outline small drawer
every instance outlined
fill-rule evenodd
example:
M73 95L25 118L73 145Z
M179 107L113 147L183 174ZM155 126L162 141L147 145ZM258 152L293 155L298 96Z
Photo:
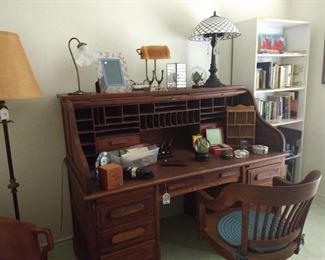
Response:
M98 233L99 248L101 253L111 252L125 248L129 247L136 244L141 243L147 240L154 239L155 233L155 227L153 218L149 218L148 220L141 222L125 225L118 228L108 230L99 232Z
M273 177L280 176L282 165L280 164L273 164L275 165L270 165L262 167L252 169L248 169L247 173L248 175L248 184L268 185L272 185L272 181Z
M167 190L171 197L195 191L200 190L214 186L229 183L233 183L240 182L241 178L240 168L235 168L233 169L225 170L209 173L203 175L190 178L169 183L165 185L160 185L160 195L163 195Z
M141 190L133 192L129 192L123 195L117 195L111 196L105 199L98 201L97 206L97 226L99 229L106 228L116 227L125 223L131 223L143 220L144 219L153 216L155 207L155 202L153 188L146 190Z
M194 191L193 188L200 185L202 182L202 177L194 177L192 178L186 179L172 182L161 185L160 185L159 189L161 197L167 190L171 197L173 197L177 196Z
M220 171L218 171L213 173L207 174L203 176L204 181L210 183L208 184L212 184L209 186L222 185L220 184L233 183L240 182L241 173L240 172L240 168L233 168L235 169L231 169Z
M101 260L122 260L120 259L127 260L152 260L157 259L156 254L156 245L155 240L151 240L151 241L138 245L131 247L127 249L118 251L101 257Z
M130 146L135 145L140 143L140 139L139 135L128 135L126 136L113 136L115 137L110 136L98 138L96 140L96 152L98 153L103 151L107 151Z
M284 163L284 159L281 157L282 158L270 159L266 161L259 162L251 164L247 167L247 169L251 169L258 168L270 165L279 164L280 164Z

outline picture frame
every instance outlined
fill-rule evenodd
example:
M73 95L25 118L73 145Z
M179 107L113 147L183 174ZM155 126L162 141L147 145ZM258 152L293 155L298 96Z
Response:
M259 34L258 37L258 53L261 54L265 53L274 54L279 54L285 52L285 38L283 34Z
M167 88L178 88L176 89L182 88L186 88L186 64L182 63L167 63L166 68L166 84Z
M223 128L222 127L219 127L215 128L210 128L206 129L206 137L209 141L211 145L212 146L216 146L222 144L224 144Z
M126 61L121 53L113 53L105 52L100 55L98 61L98 65L97 67L99 87L101 93L111 93L128 92L132 90L129 84L129 77L128 77Z

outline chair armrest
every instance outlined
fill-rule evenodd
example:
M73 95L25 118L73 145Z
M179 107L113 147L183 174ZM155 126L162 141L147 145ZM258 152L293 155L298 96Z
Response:
M47 258L47 253L54 248L54 246L53 237L50 229L44 228L36 228L32 231L38 236L39 235L44 235L46 239L46 245L42 246L41 249L41 260L46 260Z
M314 171L309 172L307 176L301 181L299 183L295 183L287 181L284 179L280 177L275 177L272 179L273 185L274 186L293 186L310 182L315 181L319 179L321 179L321 175L320 171L316 170L312 170Z
M272 180L272 186L291 186L295 183L293 183L284 179L280 177L274 177Z

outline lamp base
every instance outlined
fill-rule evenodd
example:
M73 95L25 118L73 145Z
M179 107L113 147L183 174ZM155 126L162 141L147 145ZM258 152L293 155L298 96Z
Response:
M67 94L69 95L83 95L90 94L90 92L87 92L80 90L70 93Z
M225 85L221 83L221 82L217 77L215 74L211 74L209 78L208 78L204 84L204 87L224 87Z

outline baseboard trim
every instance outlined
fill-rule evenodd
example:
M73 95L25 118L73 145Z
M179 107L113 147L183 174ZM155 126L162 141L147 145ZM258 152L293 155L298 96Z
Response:
M319 200L325 203L325 195L321 194L317 193L319 194L316 194L315 198L318 200Z
M74 239L73 238L72 234L71 236L69 236L55 240L54 243L55 244L65 243L64 242Z
M54 239L54 243L55 245L66 242L73 239L73 236L67 236L67 237L55 240ZM47 243L43 242L45 243L41 243L40 246L42 247L47 245Z

